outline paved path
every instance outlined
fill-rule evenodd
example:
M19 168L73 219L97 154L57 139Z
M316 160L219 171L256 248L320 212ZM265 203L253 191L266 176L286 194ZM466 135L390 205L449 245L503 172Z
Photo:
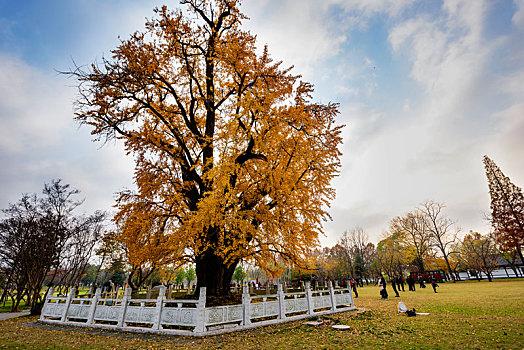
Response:
M3 320L9 319L10 318L14 318L22 316L26 316L30 314L30 310L26 310L24 311L12 313L0 313L0 321Z

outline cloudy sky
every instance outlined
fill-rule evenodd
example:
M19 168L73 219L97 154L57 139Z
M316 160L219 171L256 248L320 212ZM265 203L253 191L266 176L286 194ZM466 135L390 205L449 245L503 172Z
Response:
M465 230L489 231L489 227L484 218L489 211L489 195L482 162L483 154L490 156L518 187L524 184L524 0L248 0L244 0L243 11L251 18L244 25L258 36L259 46L267 44L272 55L316 86L316 98L323 102L333 101L341 104L340 124L345 124L341 175L334 182L338 195L331 208L333 220L325 225L324 245L333 245L344 231L360 225L376 242L393 217L404 214L427 199L447 203L447 214ZM108 56L122 38L143 27L145 17L151 17L153 7L163 5L161 1L127 0L82 0L26 1L0 0L0 209L18 200L23 192L40 192L44 183L59 177L81 190L85 199L84 210L112 209L115 192L132 186L132 164L118 144L101 145L91 141L90 130L73 121L74 81L58 73ZM179 1L171 0L165 4L175 8Z

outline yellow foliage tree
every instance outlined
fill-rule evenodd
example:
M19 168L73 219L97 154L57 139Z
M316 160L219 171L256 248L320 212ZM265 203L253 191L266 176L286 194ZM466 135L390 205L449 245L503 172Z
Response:
M411 246L404 246L399 233L392 233L377 244L376 255L376 262L381 271L386 273L391 278L397 275L403 275L402 266L410 263L413 259L413 250Z
M431 244L431 238L427 223L423 213L419 210L406 213L404 216L399 216L393 219L390 224L390 232L396 234L402 245L405 247L411 246L412 250L415 254L414 260L412 262L418 269L419 272L424 272L425 270L424 262L430 252Z
M493 234L483 235L477 232L471 231L463 238L459 255L463 266L464 266L470 270L475 271L479 280L481 277L481 272L485 274L490 282L492 281L492 274L498 265L497 259L498 255Z
M171 12L165 7L155 10L156 16L146 22L145 30L134 34L112 51L112 56L86 70L78 68L71 73L80 81L77 118L80 122L92 126L95 137L121 140L136 162L135 179L137 190L120 193L116 222L120 230L119 239L127 245L131 261L149 264L170 263L190 258L196 263L197 287L206 286L209 295L227 295L233 271L241 259L250 259L260 267L269 266L278 256L295 264L317 244L322 222L328 218L326 208L335 195L330 183L340 165L341 126L336 125L337 103L320 104L312 101L313 87L270 58L267 47L257 54L254 35L241 29L241 23L246 17L239 11L239 0L182 0L183 9Z

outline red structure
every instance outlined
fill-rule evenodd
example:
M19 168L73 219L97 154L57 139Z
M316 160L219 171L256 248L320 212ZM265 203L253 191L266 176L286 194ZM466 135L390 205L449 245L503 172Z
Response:
M410 275L415 281L418 281L420 276L422 276L423 280L426 282L430 282L433 278L438 282L443 282L445 279L445 275L442 271L438 270L434 271L425 271L424 273L416 272L411 272Z

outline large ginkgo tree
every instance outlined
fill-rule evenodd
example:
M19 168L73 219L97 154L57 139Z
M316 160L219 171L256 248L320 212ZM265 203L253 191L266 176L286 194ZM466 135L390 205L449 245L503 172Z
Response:
M77 120L91 126L96 139L116 139L124 142L128 154L134 155L136 190L120 192L117 202L117 239L124 244L131 264L155 266L192 260L196 265L197 287L205 286L209 295L227 295L235 268L241 260L249 260L258 266L269 268L279 261L300 262L311 248L317 245L322 222L329 218L327 209L335 194L330 184L340 165L341 126L334 121L339 109L336 103L321 104L313 101L313 87L270 58L267 47L257 50L255 36L240 28L242 21L247 19L240 11L240 0L183 0L179 9L171 11L164 7L157 9L143 31L135 33L113 50L111 57L91 65L89 69L78 68L70 72L79 80Z

